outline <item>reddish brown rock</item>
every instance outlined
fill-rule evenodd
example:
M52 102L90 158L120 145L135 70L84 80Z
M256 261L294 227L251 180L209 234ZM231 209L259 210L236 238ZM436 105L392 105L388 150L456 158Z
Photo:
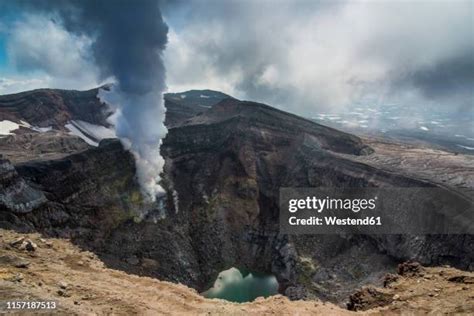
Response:
M393 295L385 293L378 289L373 287L364 287L349 297L349 302L347 305L347 309L354 311L367 310L372 308L385 306L392 303L393 299Z
M423 268L420 264L420 263L412 261L408 261L398 265L397 272L399 275L404 276L412 277L413 276L418 276L423 273Z

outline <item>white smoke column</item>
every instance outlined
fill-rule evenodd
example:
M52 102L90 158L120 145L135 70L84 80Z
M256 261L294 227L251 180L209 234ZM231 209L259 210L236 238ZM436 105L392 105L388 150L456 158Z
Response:
M112 79L116 82L108 91L104 90L100 91L99 98L110 105L116 111L113 117L116 134L125 146L135 156L137 177L144 193L152 201L163 192L159 182L164 163L160 153L161 140L167 133L164 123L165 111L163 104L163 93L166 89L165 78L165 70L161 54L166 47L168 28L163 19L159 5L161 1L153 0L122 0L108 1L86 0L26 0L10 3L20 6L22 10L49 15L59 19L67 31L91 39L91 54L100 73L100 80Z
M115 126L116 134L120 139L125 149L130 151L134 156L136 164L136 174L144 195L152 201L158 196L164 194L163 188L159 185L160 177L164 164L164 160L160 154L161 139L166 136L167 130L163 123L165 111L162 93L153 91L146 94L134 95L121 93L116 86L111 86L106 89L100 89L98 96L102 102L106 103L116 111L109 121Z

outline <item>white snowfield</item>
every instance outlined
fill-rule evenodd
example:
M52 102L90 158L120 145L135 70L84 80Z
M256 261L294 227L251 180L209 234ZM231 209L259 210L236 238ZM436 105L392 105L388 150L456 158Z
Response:
M19 128L20 126L20 124L7 120L2 120L4 121L0 121L0 135L4 136L5 135L11 135L13 131Z
M2 120L4 121L0 121L0 136L12 135L13 133L12 132L22 127L28 128L35 131L40 132L47 132L51 130L52 130L52 126L46 127L39 127L33 126L27 122L25 121L20 121L20 123L16 123L8 120Z
M81 138L90 145L94 146L98 146L99 142L103 139L108 138L116 138L115 130L112 128L106 128L108 127L92 124L84 121L78 120L73 120L68 122L65 126L70 132L72 134L77 136ZM2 120L0 123L0 137L6 137L4 136L12 135L14 131L22 127L28 128L37 132L43 133L53 130L52 126L46 127L41 127L33 126L27 122L23 121L19 123L7 120Z
M109 138L117 138L115 132L114 128L108 128L104 126L92 124L84 121L78 120L71 120L64 126L71 132L69 133L79 137L83 140L90 145L97 147L99 143L102 139Z

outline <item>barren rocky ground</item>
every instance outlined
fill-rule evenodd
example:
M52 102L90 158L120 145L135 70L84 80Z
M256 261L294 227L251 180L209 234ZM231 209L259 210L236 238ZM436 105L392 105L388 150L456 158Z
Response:
M397 274L385 275L384 288L363 288L351 296L349 307L356 311L350 311L345 308L315 300L301 301L291 301L279 295L266 299L262 298L250 303L238 304L215 299L207 299L201 296L194 290L183 285L160 281L152 278L130 275L124 272L105 268L103 263L91 252L83 251L65 239L42 238L39 234L21 234L7 230L0 230L0 293L2 301L23 300L52 300L57 302L58 308L55 312L59 314L90 315L105 315L109 314L124 315L141 314L154 315L298 315L405 315L426 314L430 315L455 314L471 314L474 310L474 273L461 271L450 267L425 268L415 263L400 264ZM3 305L1 313L6 312Z
M427 180L438 184L450 186L472 194L474 191L474 156L450 152L439 149L435 149L427 145L419 144L410 144L404 143L394 140L383 139L374 137L370 138L366 137L364 140L367 145L371 146L374 150L373 154L366 156L355 156L345 155L346 158L369 164L375 167L389 170L396 173Z

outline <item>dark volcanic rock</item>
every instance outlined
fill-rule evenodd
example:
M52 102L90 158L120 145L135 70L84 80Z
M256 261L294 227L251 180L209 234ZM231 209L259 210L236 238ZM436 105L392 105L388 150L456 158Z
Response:
M98 147L60 159L48 161L33 161L15 166L16 171L23 181L32 185L38 191L46 197L47 201L29 212L12 212L4 210L0 211L0 226L5 227L13 227L24 231L38 230L52 236L68 237L84 243L91 247L101 243L104 237L121 223L136 216L145 208L135 178L134 160L130 153L126 152L118 140L104 140Z
M390 273L387 273L384 277L383 282L383 286L386 287L390 287L392 283L396 282L398 281L400 277L398 275Z
M108 115L108 110L106 105L100 102L97 96L98 89L94 89L86 91L77 91L50 89L40 89L19 93L0 96L0 120L8 120L18 122L22 120L27 122L32 125L39 127L47 127L51 126L56 129L62 130L67 122L74 119L89 122L94 124L108 126L106 119Z
M232 99L232 97L220 92L209 90L192 90L187 92L177 93L168 93L164 95L165 105L167 110L165 124L169 128L176 127L181 125L194 116L207 110L214 105L225 99Z
M248 132L251 137L255 137L254 144L259 143L264 145L269 141L265 141L265 135L275 138L278 137L279 145L284 145L296 142L318 149L350 154L361 155L369 154L372 152L371 148L365 145L358 137L327 127L317 124L311 121L289 113L281 111L264 104L233 99L225 99L208 110L192 118L181 131L185 133L190 129L198 132L202 131L212 137L222 137L219 135L214 135L207 130L206 127L218 127L223 124L228 128L241 132L240 136ZM170 142L175 141L172 138Z
M111 114L110 109L97 98L98 88L86 91L74 91L50 89L38 89L32 91L0 96L0 120L10 120L22 125L10 135L0 138L0 152L11 161L15 163L41 159L46 160L55 159L84 150L91 147L78 136L71 135L65 125L68 123L73 124L77 120L108 127L107 117Z
M225 99L232 99L234 98L222 92L207 89L203 90L190 90L185 92L177 93L168 93L164 95L165 101L172 101L176 103L201 108L201 112L202 111L206 110L216 104Z
M423 273L423 268L420 264L420 263L413 261L408 261L398 265L397 270L397 272L399 275L411 277L414 276L418 276Z
M466 275L458 275L449 278L448 281L458 283L470 284L474 284L474 277Z
M57 131L55 130L41 133L32 131L28 129L28 132L22 133L18 133L0 138L0 148L4 156L10 160L13 164L34 160L48 160L60 158L85 150L91 147L83 140L77 136L69 134L63 131Z
M0 155L0 185L2 189L0 191L0 211L8 211L17 214L27 213L47 201L42 191L34 189L30 186L20 177L12 164Z

